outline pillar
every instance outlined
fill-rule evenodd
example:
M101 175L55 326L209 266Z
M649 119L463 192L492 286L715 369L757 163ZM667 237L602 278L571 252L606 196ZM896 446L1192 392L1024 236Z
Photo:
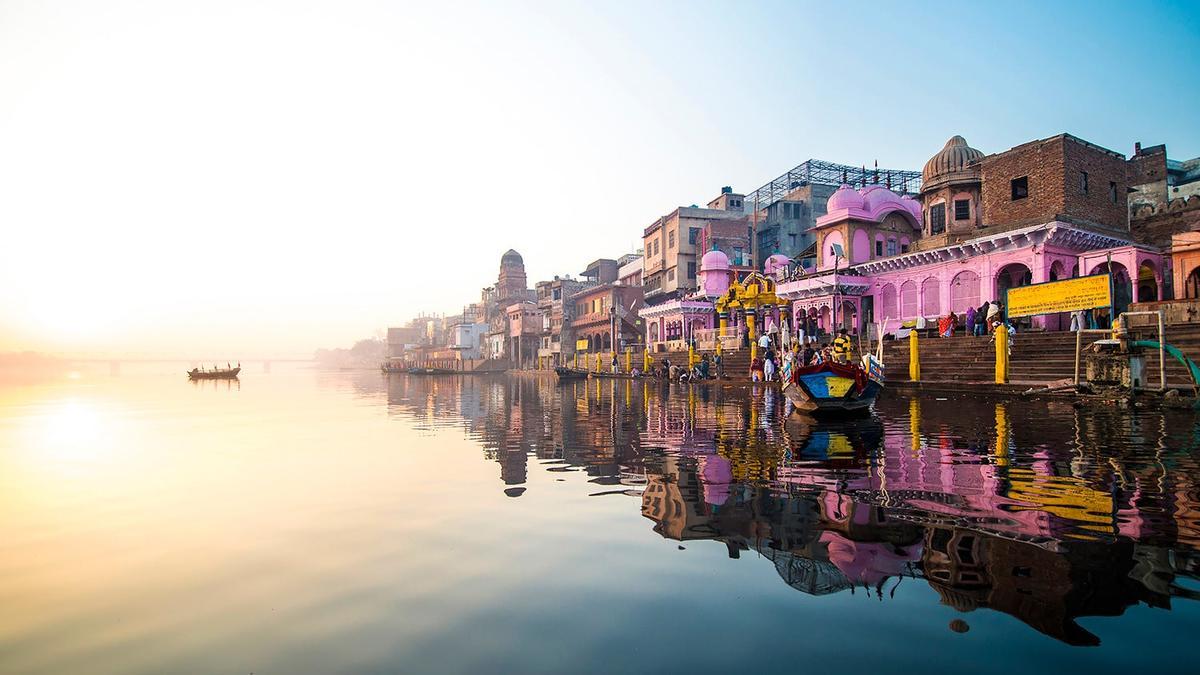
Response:
M1009 376L1009 355L1008 351L1009 335L1005 324L999 324L994 332L996 356L995 373L995 382L998 384L1007 384Z
M909 374L911 382L920 382L919 345L919 339L916 331L912 330L909 334Z

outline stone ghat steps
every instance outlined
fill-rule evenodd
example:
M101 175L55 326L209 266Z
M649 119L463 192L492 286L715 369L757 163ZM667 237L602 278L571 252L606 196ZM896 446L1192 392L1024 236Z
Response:
M959 336L954 338L924 338L920 344L922 379L929 381L987 382L994 379L994 346L987 338ZM1073 377L1074 367L1075 333L1023 333L1015 336L1009 375L1012 382L1049 382ZM1166 327L1166 341L1181 350L1194 360L1200 361L1200 324L1187 324ZM908 380L908 341L885 341L885 361L888 365L888 379L899 382ZM1167 357L1167 386L1187 387L1192 384L1186 369L1176 361ZM1155 354L1147 354L1147 384L1158 384L1158 363ZM1145 339L1154 339L1156 332L1152 330L1136 331L1135 336ZM1086 343L1101 338L1101 335L1084 335Z

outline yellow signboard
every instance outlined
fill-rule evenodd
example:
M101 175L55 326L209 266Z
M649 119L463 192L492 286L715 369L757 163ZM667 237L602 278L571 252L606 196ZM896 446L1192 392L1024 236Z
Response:
M576 345L576 351L587 351L589 347L589 341L586 339L578 339Z
M1006 296L1007 316L1012 318L1107 307L1112 305L1111 288L1108 274L1100 274L1009 289Z

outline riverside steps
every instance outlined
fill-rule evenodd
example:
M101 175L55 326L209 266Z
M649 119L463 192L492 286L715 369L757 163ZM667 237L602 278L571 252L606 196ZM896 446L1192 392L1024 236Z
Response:
M995 346L988 337L960 336L949 338L922 338L918 346L921 371L920 386L928 388L969 385L969 390L1018 389L1041 386L1074 378L1076 334L1072 332L1027 332L1014 334L1012 341L1008 386L995 384ZM893 340L884 342L884 359L889 383L908 383L909 344L907 340ZM1200 361L1200 323L1166 326L1164 341L1180 350L1191 359ZM1192 381L1185 367L1167 354L1166 360L1167 384L1169 388L1191 389ZM1157 387L1159 367L1156 352L1146 351L1146 383ZM1131 332L1136 339L1157 340L1156 329L1139 328ZM1084 347L1101 337L1095 334L1085 334L1083 342Z

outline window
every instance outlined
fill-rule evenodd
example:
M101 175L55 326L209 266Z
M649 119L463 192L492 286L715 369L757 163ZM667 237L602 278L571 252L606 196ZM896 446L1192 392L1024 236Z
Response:
M557 300L561 299L561 289L553 289L552 294L552 299Z
M739 247L733 247L733 264L738 265L743 265L743 248Z
M694 279L696 276L696 262L687 262L687 271L688 279Z
M1029 194L1028 189L1028 176L1016 178L1011 180L1011 199L1015 200L1027 198Z
M660 241L657 240L653 241L653 254L658 254L659 252L659 242Z
M672 282L675 278L675 271L676 270L672 269L668 271L667 276L667 280Z
M793 251L796 247L797 243L797 235L794 233L789 233L790 246Z
M945 203L939 203L930 207L930 233L936 235L945 231Z
M1113 203L1117 203L1118 199L1117 184L1111 180L1109 183L1109 193L1110 199Z
M900 251L903 255L904 254L909 252L909 246L908 244L904 244L902 243L900 247Z
M954 201L954 220L966 220L969 218L970 210L970 201L965 199Z
M668 248L675 248L675 231L670 231L668 237Z
M1088 173L1085 171L1080 171L1080 189L1081 193L1087 195L1088 193Z
M882 239L877 239L875 242L875 257L882 257L884 249L884 244Z
M694 245L697 243L698 236L700 231L699 228L689 228L689 244Z
M731 200L731 205L734 207L741 207L743 202L739 199L733 199L735 200Z
M887 256L893 256L897 255L897 240L893 238L889 238L887 241Z

